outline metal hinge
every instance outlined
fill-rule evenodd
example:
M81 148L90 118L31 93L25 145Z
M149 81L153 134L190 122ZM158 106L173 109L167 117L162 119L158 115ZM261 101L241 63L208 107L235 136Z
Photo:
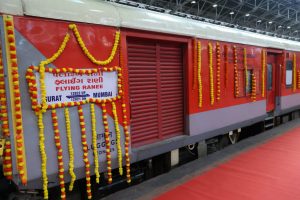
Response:
M4 149L5 139L0 139L0 159L3 155Z

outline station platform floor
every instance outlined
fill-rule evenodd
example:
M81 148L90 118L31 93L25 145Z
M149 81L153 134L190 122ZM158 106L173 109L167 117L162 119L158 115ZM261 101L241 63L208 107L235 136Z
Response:
M104 198L107 200L115 199L119 200L124 199L142 199L171 200L199 199L208 200L294 200L300 200L300 119L296 119L260 134L243 140L220 151L212 154L202 159L196 160L176 168L167 173L113 194Z

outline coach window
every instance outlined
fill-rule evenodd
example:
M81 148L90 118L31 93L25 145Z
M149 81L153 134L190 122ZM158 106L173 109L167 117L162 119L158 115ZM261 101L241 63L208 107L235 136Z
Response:
M272 90L273 73L273 71L272 64L267 64L267 90Z
M293 73L292 68L292 62L291 60L287 60L286 63L286 86L287 88L292 86L292 77Z
M248 69L247 72L247 81L248 81L246 85L246 94L250 94L251 93L252 85L252 78L253 70L252 69Z

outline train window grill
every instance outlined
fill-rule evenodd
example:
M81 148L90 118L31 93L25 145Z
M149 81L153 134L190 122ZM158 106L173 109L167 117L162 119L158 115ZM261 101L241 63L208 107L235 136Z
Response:
M247 72L247 76L248 78L247 79L248 83L246 85L246 94L250 94L252 91L252 78L253 70L252 69L248 69Z
M292 86L293 78L291 77L293 77L292 62L291 60L287 60L286 63L286 87L289 88Z
M272 86L273 74L273 69L272 64L267 64L267 90L272 90Z

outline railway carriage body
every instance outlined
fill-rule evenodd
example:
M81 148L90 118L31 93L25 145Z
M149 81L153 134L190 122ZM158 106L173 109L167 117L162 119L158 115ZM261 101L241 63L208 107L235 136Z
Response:
M0 0L0 29L2 56L5 77L4 81L6 90L8 117L12 155L12 177L16 184L25 189L42 189L42 178L38 116L32 108L31 88L26 80L26 74L31 66L40 66L41 62L50 58L58 52L60 56L44 67L60 70L52 75L46 70L46 105L55 105L43 113L43 120L47 161L48 187L59 186L59 172L53 122L50 109L56 110L64 160L65 181L69 182L71 178L68 172L70 158L67 139L67 128L64 111L65 107L60 105L66 102L86 102L82 105L85 122L86 137L88 148L88 159L91 165L91 175L94 169L92 135L93 130L89 104L95 103L97 146L101 173L107 171L106 129L103 120L103 100L107 99L107 116L109 132L112 168L118 168L118 158L122 157L125 164L126 135L124 129L124 115L127 119L130 131L130 162L134 163L210 138L263 121L269 116L276 117L298 109L300 105L300 67L300 43L292 41L229 28L142 9L104 2L83 0L77 1ZM5 29L7 17L12 21L15 41L17 65L21 103L23 139L23 151L27 182L25 186L21 184L20 171L18 167L17 132L13 86L10 55L8 29ZM82 141L82 128L76 104L69 105L74 153L74 171L78 179L86 177L86 164L83 158ZM67 73L77 73L75 69L86 69L111 68L116 66L121 68L122 87L118 87L118 71L101 71L101 76L83 75L74 75L79 84L65 78ZM116 100L122 155L118 154L114 109L110 99ZM120 39L114 56L107 64L101 65L93 60L90 55L96 60L104 60L112 55L117 32L120 31ZM37 85L38 97L37 102L38 106L42 105L43 95L40 86L40 68L34 68ZM64 48L59 50L67 33L70 37ZM74 28L74 23L80 36L79 41ZM88 50L88 54L82 47L82 42ZM119 100L120 89L123 96ZM85 95L92 99L87 101ZM66 100L61 99L65 94Z

